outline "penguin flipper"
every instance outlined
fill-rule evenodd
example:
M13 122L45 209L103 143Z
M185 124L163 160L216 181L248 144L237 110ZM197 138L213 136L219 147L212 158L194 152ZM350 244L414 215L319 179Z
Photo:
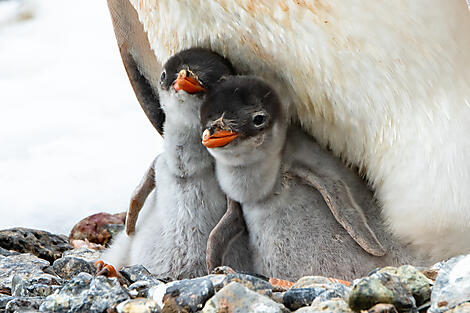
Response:
M126 217L125 229L127 235L132 235L135 231L135 227L139 213L145 202L148 196L152 191L155 187L155 166L158 156L157 156L152 163L146 172L144 176L132 195L130 205Z
M334 178L318 174L313 171L302 166L297 166L290 169L289 173L299 178L319 191L336 220L337 220L354 240L368 253L375 256L384 256L386 251L371 228L369 226L363 211L356 202L350 190L344 181L338 178Z
M165 116L160 104L158 94L158 85L162 68L149 44L147 34L139 20L137 12L128 0L107 0L119 49L128 76L137 98L143 110L152 124L160 134L163 134L163 125L165 120Z
M231 242L241 234L242 232L247 230L240 203L228 198L227 199L227 211L211 232L208 239L206 253L206 262L208 273L211 273L214 268L222 265L223 257Z

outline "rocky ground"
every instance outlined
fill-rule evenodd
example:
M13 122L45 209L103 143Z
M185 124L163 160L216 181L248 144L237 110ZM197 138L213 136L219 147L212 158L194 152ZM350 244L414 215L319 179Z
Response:
M121 269L122 279L95 276L94 262L100 258L102 243L108 242L114 233L122 228L122 216L105 215L89 217L75 227L69 238L42 231L20 228L0 231L0 312L89 312L93 313L130 312L267 312L296 312L300 313L315 312L426 312L436 313L447 312L470 312L470 255L459 256L426 269L403 266L398 268L388 267L376 270L368 276L356 280L349 285L325 277L315 276L303 277L292 285L280 284L272 279L235 272L229 268L218 268L213 274L194 279L168 282L149 273L141 264ZM106 221L119 224L107 225Z

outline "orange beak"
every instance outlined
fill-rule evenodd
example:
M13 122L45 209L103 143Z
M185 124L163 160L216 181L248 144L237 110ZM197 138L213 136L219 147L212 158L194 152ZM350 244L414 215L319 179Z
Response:
M187 75L187 71L185 70L181 70L178 75L177 79L173 85L173 87L176 91L183 90L186 92L191 94L200 92L205 91L205 89L197 79L193 77Z
M230 131L220 130L215 131L211 136L209 129L206 129L203 134L203 138L202 142L205 147L210 148L222 147L228 144L238 137L238 133Z

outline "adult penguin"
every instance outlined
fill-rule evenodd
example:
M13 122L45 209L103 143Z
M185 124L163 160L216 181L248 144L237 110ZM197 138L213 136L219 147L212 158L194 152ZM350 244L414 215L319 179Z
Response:
M295 0L203 0L108 0L123 60L141 104L152 122L158 127L159 116L151 99L161 62L177 51L195 46L209 48L228 58L240 72L261 76L282 93L290 114L323 145L329 147L349 164L355 165L367 178L383 206L383 214L393 233L414 246L416 252L436 260L470 251L470 139L470 35L470 17L465 0L415 0L387 1Z

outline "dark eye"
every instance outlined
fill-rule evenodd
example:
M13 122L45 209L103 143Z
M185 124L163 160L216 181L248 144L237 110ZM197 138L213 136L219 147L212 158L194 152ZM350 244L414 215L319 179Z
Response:
M265 120L265 116L260 114L258 114L253 117L253 122L255 126L262 126L260 125L264 124Z
M161 77L160 78L162 83L165 79L166 77L166 71L164 71L161 73Z

